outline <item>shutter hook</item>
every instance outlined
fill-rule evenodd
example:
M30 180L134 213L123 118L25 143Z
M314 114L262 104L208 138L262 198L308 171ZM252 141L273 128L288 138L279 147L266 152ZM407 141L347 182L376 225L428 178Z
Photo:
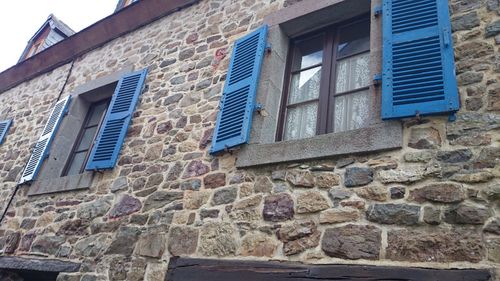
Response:
M373 82L374 86L379 86L382 82L382 76L379 72L378 74L375 74L373 78Z
M233 153L231 149L226 145L224 145L224 151L230 153L228 154L233 155Z
M378 18L378 17L382 15L382 7L379 5L378 5L374 7L373 11L374 17Z
M418 123L422 123L422 119L419 111L416 111L416 117L415 115L417 122Z

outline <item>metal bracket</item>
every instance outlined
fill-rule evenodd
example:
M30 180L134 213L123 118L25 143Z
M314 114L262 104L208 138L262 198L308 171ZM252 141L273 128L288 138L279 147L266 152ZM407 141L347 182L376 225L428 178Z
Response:
M239 150L241 148L238 146L230 148L226 145L225 144L224 151L224 152L229 153L231 155L233 155L235 151Z
M375 17L377 17L381 16L383 12L382 7L383 6L378 5L373 8L373 13Z
M265 49L265 50L268 54L271 53L272 49L272 47L270 43L267 43Z
M255 106L254 110L260 113L263 109L263 106L260 104L258 102Z
M382 75L380 74L375 74L373 78L373 83L375 86L379 86L382 82Z
M456 112L451 112L448 116L448 120L449 122L453 122L456 121L457 117L456 116Z

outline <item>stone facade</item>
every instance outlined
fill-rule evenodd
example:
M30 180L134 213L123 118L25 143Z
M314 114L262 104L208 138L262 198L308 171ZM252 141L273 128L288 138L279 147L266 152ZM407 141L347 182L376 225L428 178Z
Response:
M500 6L497 0L450 0L458 82L462 105L453 122L442 116L403 120L404 143L402 148L383 152L340 156L333 158L240 169L235 168L238 151L211 157L208 152L233 41L261 24L266 15L301 1L277 0L202 0L197 4L174 13L77 58L62 95L67 96L75 87L131 65L136 69L149 68L146 85L121 152L118 165L112 170L96 174L89 189L28 197L28 186L19 187L0 227L0 245L5 255L42 257L81 262L80 273L60 274L58 280L163 280L171 255L214 258L299 261L307 263L347 263L445 268L498 268L500 261L500 83L499 79L500 67ZM45 123L48 111L58 97L71 67L66 64L0 94L0 118L13 117L14 122L5 141L0 147L0 207L5 208L15 189L16 182Z

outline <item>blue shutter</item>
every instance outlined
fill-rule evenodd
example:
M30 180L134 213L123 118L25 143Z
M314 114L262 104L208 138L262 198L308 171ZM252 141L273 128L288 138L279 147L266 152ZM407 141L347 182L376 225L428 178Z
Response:
M51 111L50 115L41 135L37 142L25 168L25 169L19 182L20 184L31 181L35 179L43 163L44 159L48 156L52 140L56 133L59 125L63 117L66 113L72 96L69 96L57 102Z
M255 100L261 66L263 59L266 46L267 26L265 25L253 32L235 42L232 55L229 69L221 102L211 148L210 153L214 153L222 151L227 148L233 147L248 142L253 114L256 104Z
M382 119L407 117L419 115L452 112L459 109L459 100L454 65L454 59L448 3L446 0L383 0L383 63L382 94Z
M90 155L86 166L86 170L97 170L110 169L114 167L116 163L134 111L138 100L143 88L147 70L145 69L124 76L120 79L116 88L95 142Z
M0 143L1 145L5 137L12 122L12 120L10 119L8 120L6 120L0 121Z

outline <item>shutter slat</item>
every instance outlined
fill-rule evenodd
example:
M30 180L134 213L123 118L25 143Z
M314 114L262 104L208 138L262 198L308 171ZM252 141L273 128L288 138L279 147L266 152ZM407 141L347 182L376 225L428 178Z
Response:
M88 170L96 170L111 169L115 166L133 114L138 100L143 88L147 70L145 69L140 71L128 74L121 78L116 88L102 125L100 129L85 169Z
M451 27L447 1L437 0L383 0L383 67L382 90L382 119L409 117L419 115L445 113L452 112L459 109L459 100L454 67L454 58L451 35Z
M10 126L11 126L12 120L13 119L10 119L6 120L0 121L0 144L2 144L5 137L6 136Z
M35 145L35 147L29 159L25 169L19 182L20 184L25 183L31 181L35 179L45 159L49 153L51 143L63 118L67 111L72 96L69 96L57 102L56 104L52 109L46 124L39 139Z
M263 26L244 37L236 41L233 48L230 65L222 98L221 97L220 108L212 141L212 145L210 151L213 154L238 145L248 142L253 114L255 107L256 92L258 87L260 71L266 46L267 26Z

